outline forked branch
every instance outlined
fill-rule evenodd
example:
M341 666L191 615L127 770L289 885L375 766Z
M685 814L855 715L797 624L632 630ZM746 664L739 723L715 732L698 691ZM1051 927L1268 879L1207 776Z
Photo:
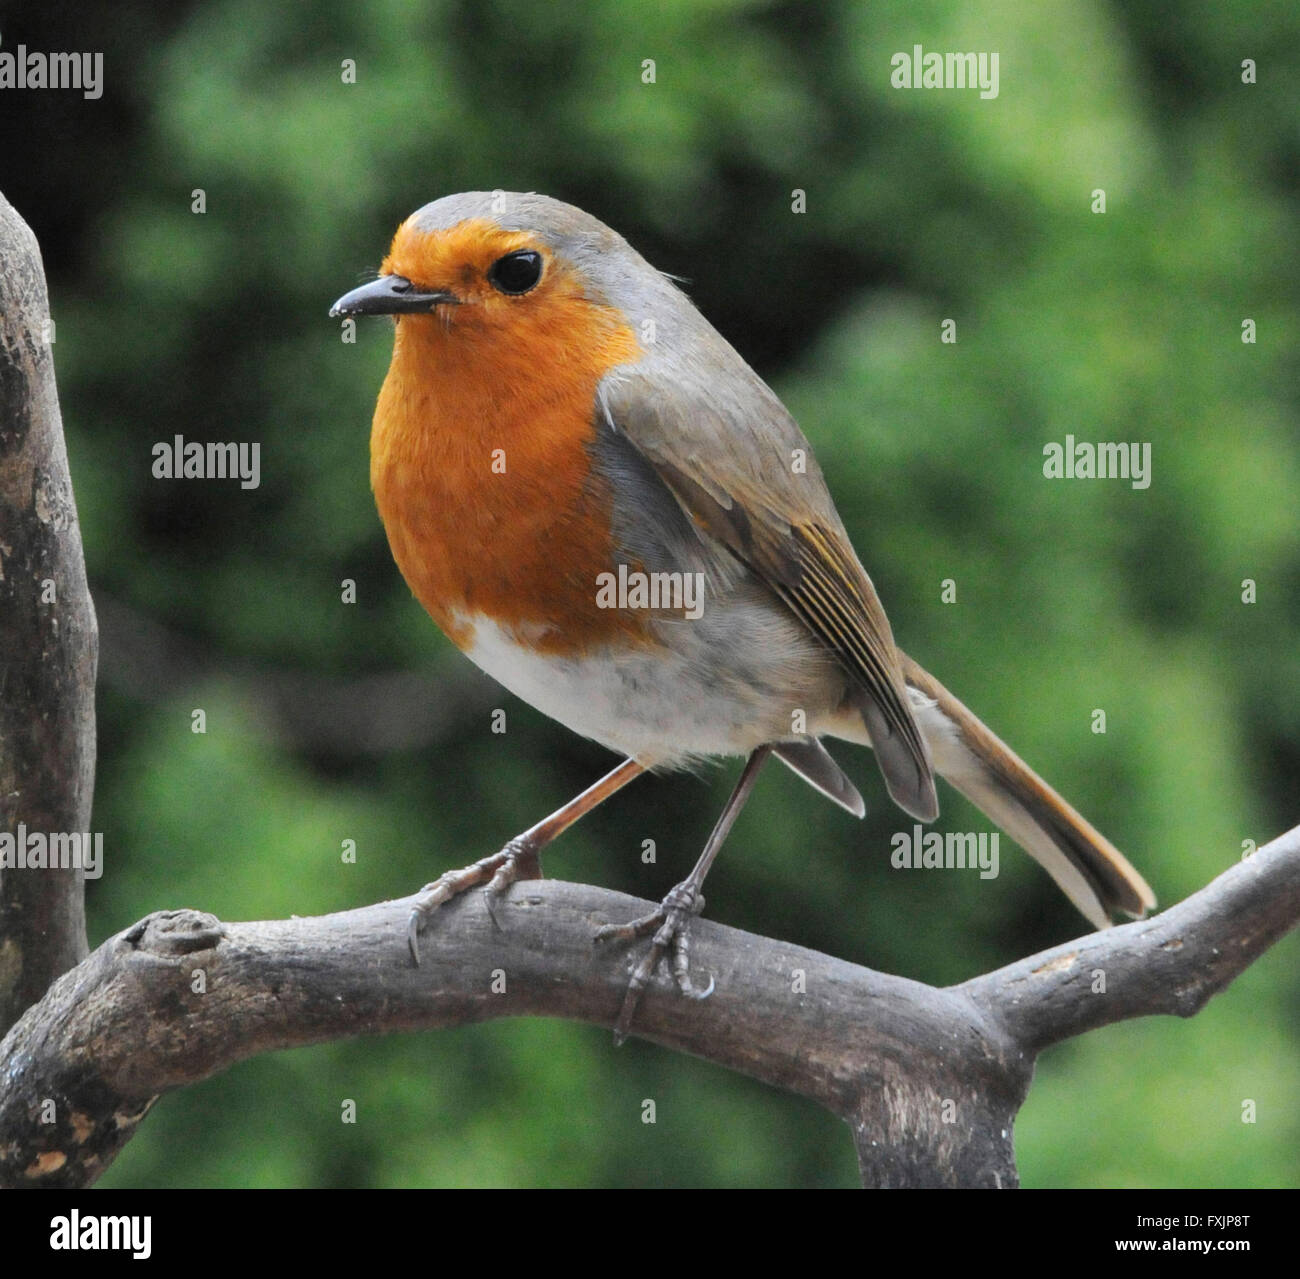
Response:
M525 881L512 888L493 923L478 892L443 907L422 936L422 967L412 966L404 934L411 898L324 917L227 924L193 910L155 914L107 942L57 983L0 1043L0 1184L85 1185L102 1173L156 1098L261 1053L359 1034L442 1028L508 1016L560 1017L613 1026L636 952L592 945L598 926L631 918L647 904L607 890L555 881ZM937 989L699 918L692 925L692 963L717 981L708 1001L683 1000L665 975L645 993L633 1033L812 1098L850 1123L869 1185L1015 1185L1012 1127L1041 1047L1108 1023L1154 1013L1192 1014L1300 919L1300 833L1297 827L1162 916L1097 933L956 987Z

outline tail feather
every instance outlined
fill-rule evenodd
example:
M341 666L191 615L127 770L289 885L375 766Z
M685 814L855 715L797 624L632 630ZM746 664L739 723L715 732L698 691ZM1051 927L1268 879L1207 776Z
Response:
M921 821L930 822L938 816L939 808L932 761L923 728L920 734L922 750L919 760L912 745L894 732L888 719L873 697L863 694L856 703L875 752L876 759L890 796L898 806Z
M822 744L815 738L775 743L772 747L773 754L816 789L856 817L862 818L866 813L865 803L861 795Z
M937 771L1043 865L1074 904L1096 927L1109 927L1112 915L1119 912L1142 918L1157 902L1145 880L1121 853L930 674L903 653L903 667L912 698L914 712L926 738Z

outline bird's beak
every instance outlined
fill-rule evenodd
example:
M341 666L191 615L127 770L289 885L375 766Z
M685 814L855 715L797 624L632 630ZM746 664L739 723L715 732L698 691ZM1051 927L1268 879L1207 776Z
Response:
M431 313L438 305L459 303L459 299L450 293L421 291L407 278L390 273L341 296L331 307L329 314L332 318L349 315Z

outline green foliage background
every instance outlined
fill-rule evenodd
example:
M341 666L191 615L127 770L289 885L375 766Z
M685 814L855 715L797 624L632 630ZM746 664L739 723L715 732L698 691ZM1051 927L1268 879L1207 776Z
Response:
M810 437L900 639L1125 849L1170 904L1297 819L1300 722L1297 292L1300 13L1292 3L755 3L739 0L288 3L38 0L0 6L2 47L104 51L106 91L97 103L73 93L0 93L0 186L40 236L50 277L61 393L92 585L99 597L163 624L202 654L190 677L144 685L117 678L128 636L106 628L95 829L104 831L108 873L88 891L93 944L157 907L196 906L233 919L333 911L396 895L489 851L600 774L611 758L491 687L430 625L393 568L367 486L367 426L391 344L382 322L344 346L326 307L377 264L398 221L423 202L463 188L538 189L591 209L671 273L788 402ZM702 1063L581 1025L523 1022L337 1044L256 1060L161 1103L104 1184L319 1186L852 1185L856 1170L847 1132L812 1106ZM1280 1186L1298 1182L1297 943L1288 939L1190 1023L1150 1019L1097 1033L1046 1054L1016 1132L1025 1183L1040 1186ZM1007 846L998 880L892 872L887 838L902 825L865 753L841 747L872 809L858 825L778 768L766 776L710 881L710 916L927 982L952 983L1078 933L1083 924L1034 864ZM548 872L657 898L687 870L735 774L734 763L705 776L644 780L563 838ZM346 723L320 742L287 731L266 681L294 674L305 696L379 672L425 671L441 709L435 729L392 751L349 750ZM152 443L184 437L262 443L263 487L156 482L149 473ZM1000 97L891 89L890 55L919 43L929 50L998 50ZM1065 437L1152 443L1152 487L1044 480L1042 447ZM984 829L981 817L945 789L943 828ZM489 709L507 707L509 733L490 733ZM658 839L658 865L640 865L643 838ZM207 735L189 732L193 707L207 710ZM358 605L339 603L346 577L359 583Z

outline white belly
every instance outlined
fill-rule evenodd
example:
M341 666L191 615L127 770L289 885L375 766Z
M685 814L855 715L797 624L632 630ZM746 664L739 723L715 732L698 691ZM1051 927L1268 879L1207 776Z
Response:
M705 621L669 623L668 644L631 650L597 651L573 658L538 654L488 619L472 618L473 638L464 650L478 666L521 699L580 734L650 766L686 765L709 756L747 754L763 743L802 735L825 714L833 685L842 684L842 675L819 647L777 614L766 612L739 621L733 615L726 645Z

